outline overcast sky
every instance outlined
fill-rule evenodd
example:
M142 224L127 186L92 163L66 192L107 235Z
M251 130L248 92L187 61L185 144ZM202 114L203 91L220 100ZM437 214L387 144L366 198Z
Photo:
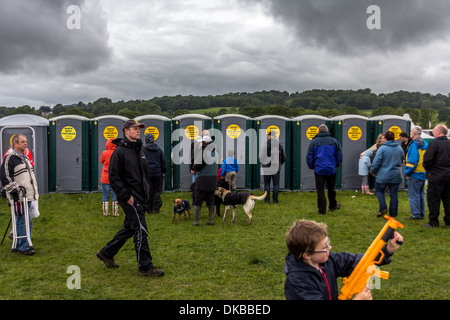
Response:
M214 95L232 92L250 92L273 89L291 93L314 89L360 89L369 88L376 93L386 93L401 90L448 94L450 90L450 0L216 0L0 0L0 106L19 106L27 104L36 108L45 105L87 103L103 97L119 100L147 99L165 95ZM380 10L379 20L376 11L367 12L369 5L376 5ZM80 15L67 9L74 5L80 8ZM369 29L367 23L372 26L378 25L382 29Z

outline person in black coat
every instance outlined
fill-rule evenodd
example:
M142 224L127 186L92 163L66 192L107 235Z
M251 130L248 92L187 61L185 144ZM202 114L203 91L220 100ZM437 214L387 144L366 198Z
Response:
M113 239L97 252L97 257L105 263L106 267L111 268L116 268L120 266L113 260L115 256L129 238L133 237L138 265L138 274L144 276L160 276L164 275L164 270L156 268L153 264L148 242L148 231L145 216L146 205L148 202L149 188L148 181L148 169L146 157L142 147L142 142L139 138L141 129L146 126L133 120L127 120L123 125L124 139L119 138L113 141L117 146L111 157L109 168L109 177L110 183L125 214L125 219L123 228L116 233Z
M147 212L152 213L159 213L162 206L161 194L163 189L164 175L167 170L167 165L164 154L160 147L154 143L154 135L150 133L145 135L146 146L144 150L146 155L148 167L149 176L148 177L149 187L149 191L148 208Z
M214 225L214 220L215 192L217 185L217 181L218 155L216 151L216 146L210 136L204 136L198 141L202 143L202 151L197 153L193 166L194 171L198 174L194 185L195 189L194 214L194 221L193 226L199 226L200 213L203 202L206 202L206 206L208 207L208 214L209 216L208 225Z
M426 177L428 181L427 198L427 202L429 210L429 223L422 225L425 227L438 227L441 202L442 200L444 211L444 222L447 227L450 227L450 141L447 137L448 131L447 126L440 124L434 128L433 132L434 140L430 142L424 155L423 160L423 166L426 171Z

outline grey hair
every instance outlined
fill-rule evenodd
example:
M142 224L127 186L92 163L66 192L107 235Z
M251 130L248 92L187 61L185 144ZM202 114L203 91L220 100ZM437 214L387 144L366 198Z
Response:
M414 126L411 130L411 131L416 133L416 134L420 136L421 135L423 130L422 131L422 127L418 126Z
M328 132L328 128L325 124L321 124L319 127L319 133L323 133Z

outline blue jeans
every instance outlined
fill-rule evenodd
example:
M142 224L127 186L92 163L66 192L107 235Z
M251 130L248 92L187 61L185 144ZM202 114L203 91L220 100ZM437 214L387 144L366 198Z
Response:
M388 210L387 205L386 203L384 194L387 187L389 188L390 203L389 204L389 215L392 217L396 217L398 213L398 192L399 184L383 183L378 183L377 181L375 189L379 204L379 211Z
M280 171L279 171L274 175L264 175L264 189L267 193L265 200L266 203L270 203L270 188L271 182L272 180L273 188L273 203L278 203L279 186L280 176Z
M25 214L18 216L16 216L16 228L17 236L26 236L26 223ZM30 246L27 240L27 238L19 238L21 239L17 239L17 243L16 248L17 250L22 252L25 251L30 248ZM29 222L30 234L30 240L31 238L32 222L31 213L30 215L31 207L31 203L32 202L28 201Z
M408 196L410 208L413 217L417 218L421 218L421 219L425 217L425 192L424 188L425 184L425 180L420 180L412 178L408 182Z
M112 199L113 201L117 201L116 195L111 187L111 185L110 184L106 184L102 183L102 189L103 193L102 200L104 202L108 202L110 197L110 193L112 193Z

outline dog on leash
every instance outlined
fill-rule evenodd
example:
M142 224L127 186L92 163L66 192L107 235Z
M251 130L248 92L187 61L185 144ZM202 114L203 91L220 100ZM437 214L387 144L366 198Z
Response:
M186 219L186 210L188 213L189 219L190 217L190 211L191 207L189 202L188 200L176 199L174 200L173 219L173 223L175 220L176 214L180 215L178 220L180 223L181 219L181 215L184 214L184 218Z
M233 193L226 189L221 187L217 187L215 193L215 195L219 196L222 200L225 206L225 210L223 218L223 221L225 221L226 215L231 207L233 211L233 215L232 222L234 222L236 217L236 207L242 205L245 212L249 218L247 223L251 223L252 219L252 212L255 205L255 200L262 200L266 198L267 192L266 192L261 196L258 197L246 192L235 192Z

